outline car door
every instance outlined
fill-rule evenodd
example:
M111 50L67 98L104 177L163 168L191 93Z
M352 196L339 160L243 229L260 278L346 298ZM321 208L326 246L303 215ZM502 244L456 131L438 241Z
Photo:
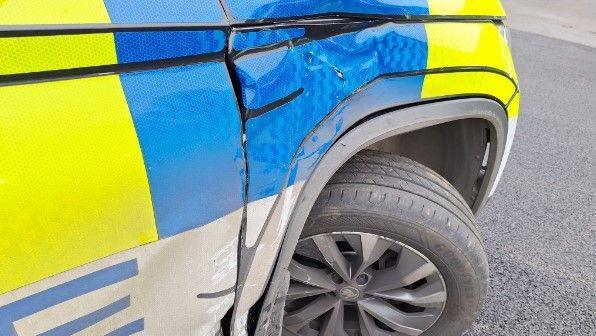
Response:
M220 331L219 321L233 304L237 270L237 247L244 203L245 165L242 147L242 128L236 98L224 60L228 30L218 1L147 1L135 0L23 1L10 0L0 4L0 335L69 335L74 333L127 335L142 331L149 335L190 334L210 334Z

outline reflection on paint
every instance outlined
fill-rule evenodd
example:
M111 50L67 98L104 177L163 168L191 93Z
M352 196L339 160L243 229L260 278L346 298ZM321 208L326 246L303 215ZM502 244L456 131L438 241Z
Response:
M279 193L291 160L306 135L329 113L342 101L368 82L383 74L389 73L421 70L426 68L427 52L426 33L422 24L385 24L380 26L314 41L291 48L282 48L261 54L243 56L235 61L238 76L242 85L243 102L247 108L258 108L282 98L301 88L304 92L293 100L261 116L249 120L246 125L247 143L247 157L250 170L249 202Z
M498 17L505 15L504 11L499 0L327 0L323 1L317 0L227 0L234 19L241 21L263 19L273 19L297 17L329 15L345 15L356 14L364 16L396 16L400 17L433 15L434 16L460 16L464 15Z
M285 18L337 13L354 14L363 14L392 16L415 15L428 15L428 8L426 0L372 0L327 0L323 1L315 0L305 0L301 1L291 0L227 0L234 18L238 20L270 19L277 18Z
M222 217L243 206L244 168L241 144L241 126L235 97L225 64L213 62L157 70L123 74L120 76L139 140L149 181L157 226L160 238L168 237L208 223Z

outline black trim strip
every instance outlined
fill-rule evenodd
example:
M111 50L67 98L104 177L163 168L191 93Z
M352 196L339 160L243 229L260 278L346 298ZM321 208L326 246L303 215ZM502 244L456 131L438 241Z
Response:
M246 109L246 116L248 119L257 117L268 112L286 104L290 102L300 96L304 91L303 87L298 89L287 96L266 105L262 107L255 109Z
M327 25L334 23L341 23L371 21L379 21L399 23L455 22L495 22L500 24L506 17L480 16L405 16L363 15L340 13L317 15L248 21L228 25L220 23L170 23L140 24L68 24L32 25L0 25L0 37L46 36L53 35L87 34L109 32L152 31L188 31L221 30L228 33L231 28L242 30L260 30L264 28L273 29L283 27L303 26L316 24Z
M402 23L419 23L443 21L448 22L502 22L506 17L486 16L432 16L428 15L416 16L410 16L406 15L398 16L377 15L369 14L329 13L327 14L311 15L270 19L250 20L243 22L235 22L229 25L224 21L220 23L191 23L117 24L103 23L93 24L62 24L0 25L0 37L44 36L53 35L87 34L107 32L150 31L181 31L222 30L228 32L231 28L253 30L259 30L267 26L274 28L278 26L290 27L311 24L329 24L337 21L344 22L380 21ZM227 20L234 21L231 16L222 4L224 15Z
M225 49L219 52L205 54L192 56L151 61L120 64L105 65L68 69L46 71L20 74L0 75L0 87L50 81L81 78L91 77L121 73L140 71L202 63L220 61L224 61L225 57Z
M486 20L473 21L471 20L458 20L432 21L426 22L418 20L403 20L397 21L381 19L367 18L356 19L334 18L334 19L306 21L299 21L277 24L271 24L259 26L237 27L233 28L233 31L239 33L269 30L295 28L302 28L306 30L305 35L268 45L250 48L239 51L234 50L230 50L231 57L235 60L242 57L267 51L271 51L280 48L287 48L299 46L316 40L320 40L347 33L355 32L370 28L382 26L387 24L431 23L476 22L493 23L496 21Z
M469 22L481 22L494 21L501 22L507 17L503 16L459 15L393 15L371 14L359 14L340 12L300 16L276 18L254 19L243 21L235 21L231 27L252 27L275 24L291 23L303 20L347 19L358 20L366 19L370 20L372 19L399 22L419 22L442 21Z
M199 299L205 299L218 298L235 292L237 286L233 286L231 287L221 291L210 293L201 293L197 295L198 300Z
M327 21L318 23L298 24L295 25L262 27L259 29L234 29L234 33L241 33L257 31L262 31L268 29L274 30L277 29L300 28L305 29L305 34L302 36L271 44L262 46L245 49L240 51L230 50L231 57L235 60L244 56L277 49L283 47L294 47L308 43L316 40L320 40L343 34L360 31L370 28L380 26L390 22L376 20L360 21L333 20L332 22Z
M482 66L465 66L463 67L446 67L429 69L412 71L389 73L380 75L369 81L361 86L340 102L337 106L341 105L346 100L365 89L369 86L378 81L385 79L395 78L416 76L432 74L457 73L468 72L485 72L498 74L508 79L513 84L514 92L509 102L502 102L503 107L507 105L519 90L518 85L508 73L500 69ZM247 114L248 119L252 118L251 114ZM272 110L274 108L271 109L260 114L261 115ZM259 109L260 111L271 104ZM463 94L469 96L468 92ZM279 104L275 108L284 104ZM460 95L454 95L458 97Z
M247 158L246 138L245 136L246 132L245 113L242 102L242 94L241 85L235 70L234 62L230 59L228 51L225 54L225 64L227 68L232 87L234 91L240 119L241 123L241 137L242 159L244 170L244 176L243 208L240 227L238 234L239 240L237 247L237 255L238 269L236 277L236 282L235 289L239 294L242 290L243 283L241 281L244 270L241 266L246 263L243 261L245 257L243 250L246 233L247 223L248 188L249 168ZM232 315L229 317L233 322L236 318L236 312L235 307L239 304L240 296L236 295L234 300L234 304L230 311ZM226 50L230 50L230 44L233 40L234 32L232 31L229 35L226 41ZM226 331L231 334L233 324Z
M12 25L0 26L0 37L14 37L37 36L66 35L72 35L101 33L126 32L159 31L195 31L218 30L228 33L232 29L228 26L219 23L215 24L175 23L177 24L73 24L51 25Z
M509 107L517 95L520 93L519 88L517 88L515 92L505 106L508 111Z
M242 121L246 120L246 110L244 107L242 92L242 85L239 78L237 74L236 66L230 52L232 48L231 46L235 38L236 33L232 30L230 34L227 39L226 44L225 63L229 74L238 104L241 115ZM243 122L243 127L245 126Z
M459 66L455 67L447 67L435 68L423 70L408 72L396 73L392 73L379 76L372 81L374 81L380 78L388 77L388 78L432 74L450 73L465 72L485 72L494 73L506 77L513 85L516 93L518 90L518 85L515 81L510 75L510 74L500 69L486 66ZM373 83L371 82L367 83L366 85Z

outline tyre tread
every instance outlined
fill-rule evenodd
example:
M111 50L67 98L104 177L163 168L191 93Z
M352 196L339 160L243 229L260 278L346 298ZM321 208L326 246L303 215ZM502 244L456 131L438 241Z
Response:
M436 172L412 160L396 155L373 151L365 150L352 158L340 168L325 187L316 202L303 232L303 236L322 230L320 226L331 225L317 222L321 218L328 218L328 222L338 215L354 218L356 225L363 225L358 221L367 221L359 218L379 217L396 218L413 229L433 232L441 237L447 237L451 249L456 251L467 260L466 267L470 267L477 280L478 286L475 293L479 299L472 309L473 313L463 324L470 324L482 307L488 284L488 263L480 233L474 224L475 218L468 205L454 187ZM421 228L420 223L425 223Z

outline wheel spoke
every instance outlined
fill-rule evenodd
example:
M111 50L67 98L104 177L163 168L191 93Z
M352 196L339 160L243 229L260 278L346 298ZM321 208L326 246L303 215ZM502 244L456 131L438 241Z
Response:
M308 285L323 288L330 290L334 290L336 286L335 285L325 271L323 270L308 266L303 265L296 261L292 260L289 266L289 270L291 279L304 283Z
M418 313L406 313L401 311L385 301L377 298L368 298L358 302L359 307L384 324L396 331L408 335L414 336L419 335L435 321L436 315L424 312Z
M281 336L319 336L319 332L307 326L300 329L299 328L299 332L290 330L292 328L290 328L283 326Z
M331 236L327 235L320 235L312 237L314 242L326 261L331 267L337 273L348 283L351 279L350 274L350 265L337 246L335 240Z
M291 300L318 295L326 293L331 292L331 290L326 288L316 287L301 283L291 283L289 287L288 291L286 295L286 299Z
M325 263L325 261L314 242L312 239L307 239L302 241L298 244L294 253L301 256L305 257Z
M320 336L347 336L344 327L344 302L338 301L326 320L321 331Z
M380 237L376 235L363 233L364 234L360 234L361 252L362 261L357 271L353 274L353 278L357 276L381 257L387 249L394 244L390 241Z
M362 249L361 245L360 236L362 234L353 233L349 233L347 234L343 234L341 238L345 239L357 254L360 257L362 254Z
M358 310L359 323L360 331L363 336L374 336L375 334L374 329L374 321L368 316L364 310L359 307Z
M403 289L403 288L374 293L371 295L386 299L403 302L420 307L442 307L447 299L447 294L441 282L439 281L435 281L429 284L426 284L414 290Z
M338 300L337 298L327 295L323 295L298 310L288 313L284 317L284 324L288 330L295 332L299 330L311 321L322 315L331 309L337 304Z
M358 307L358 315L360 331L363 336L392 336L392 333L381 329L377 327L374 321L371 316L367 313L360 307Z
M375 292L380 292L407 286L438 272L435 266L431 263L427 262L414 252L404 247L401 251L398 263L395 267L375 272L373 277L366 291Z
M289 267L291 281L285 298L287 303L283 321L283 334L301 336L346 336L355 327L361 336L419 336L432 326L442 313L447 299L446 287L439 271L435 265L412 247L382 236L360 232L336 232L304 238L300 241Z

